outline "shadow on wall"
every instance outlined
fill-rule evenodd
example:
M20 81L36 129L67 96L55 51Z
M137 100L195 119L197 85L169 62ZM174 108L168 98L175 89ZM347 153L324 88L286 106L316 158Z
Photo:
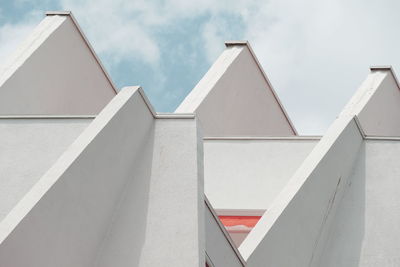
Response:
M358 158L346 185L345 191L335 216L332 226L330 234L318 266L335 267L356 267L361 266L360 263L363 242L365 234L365 224L366 198L365 194L366 188L366 151L364 142L360 149Z
M154 124L146 141L137 153L126 153L123 155L133 155L132 159L126 159L132 163L132 167L126 170L126 177L129 177L126 183L118 204L114 211L113 217L96 259L96 266L102 267L111 266L140 266L140 257L146 241L146 230L148 214L151 176L154 141Z

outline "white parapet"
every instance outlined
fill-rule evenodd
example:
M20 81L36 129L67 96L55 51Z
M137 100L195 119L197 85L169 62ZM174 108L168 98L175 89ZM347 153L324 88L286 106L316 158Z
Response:
M399 266L400 262L400 249L398 225L400 224L400 198L398 191L400 184L400 168L398 161L400 154L400 140L394 140L368 139L363 146L347 186L345 194L337 210L336 216L333 220L330 233L320 260L313 266L337 267L360 266L380 266L384 267Z
M140 159L130 161L143 171L141 175L133 173L131 178L125 186L124 192L114 216L113 222L109 229L97 258L97 265L102 267L111 266L115 267L132 266L205 266L204 221L203 179L202 173L203 159L201 137L197 132L196 122L193 116L189 117L181 117L174 114L166 118L159 118L155 120L154 131L148 136L147 149Z
M343 193L343 189L362 143L363 138L354 119L349 116L338 120L316 146L271 205L270 209L266 211L259 222L240 246L240 251L247 262L249 266L309 266L313 261L325 239L330 221L334 215L336 208Z
M393 226L399 217L395 207L398 206L396 197L392 195L387 202L378 205L386 212L377 212L374 206L381 201L373 191L381 189L381 193L389 192L390 184L394 184L393 178L398 172L395 167L389 165L384 173L388 176L382 184L371 188L362 194L362 181L368 184L377 179L376 170L380 169L379 156L365 154L364 138L374 138L393 139L400 134L398 120L400 97L397 81L394 74L390 68L372 68L371 73L320 141L298 169L261 219L241 245L240 250L247 262L248 266L322 266L378 266L390 266L386 264L400 261L392 252L398 247L390 241L390 234L378 225L385 225L388 219ZM388 242L380 246L374 245L383 234ZM372 231L368 233L358 231L365 224ZM362 213L364 209L369 212L365 218ZM373 226L364 220L374 221ZM371 199L363 199L365 194ZM352 189L347 189L353 182ZM363 240L364 236L371 240ZM385 255L383 259L378 258Z
M0 266L26 267L67 266L160 266L166 263L176 266L204 266L205 262L203 178L202 173L202 145L194 117L174 115L157 117L149 106L141 90L137 88L125 88L117 95L45 174L10 212L0 224Z

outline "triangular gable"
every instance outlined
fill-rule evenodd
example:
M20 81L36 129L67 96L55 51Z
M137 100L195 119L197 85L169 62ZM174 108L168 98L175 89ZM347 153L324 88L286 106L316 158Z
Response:
M289 136L296 135L296 131L254 54L248 42L237 41L226 43L227 48L221 55L206 74L176 110L177 113L195 113L200 121L205 136Z
M334 238L332 232L332 220L340 221L337 226L341 228L345 227L343 218L337 218L337 212L344 194L353 191L346 187L363 186L355 190L359 192L365 192L366 167L365 148L365 139L372 135L379 136L398 136L400 132L400 125L397 115L400 111L400 97L396 76L390 67L372 67L370 74L340 114L324 136L308 156L241 245L239 249L249 266L258 266L260 262L269 266L320 266L322 261L321 253L331 247L326 246L329 237ZM363 207L357 209L366 214L365 203L370 203L377 191L366 190L370 199L365 202L365 195L350 196L352 205L361 200ZM357 248L351 259L360 260L359 241L355 241ZM397 174L396 170L384 168L385 176ZM382 256L381 252L373 250L369 257ZM380 240L388 233L384 231L374 237ZM353 179L361 176L362 184L358 184ZM341 266L347 266L345 262L350 262L348 257L343 260ZM378 177L379 183L384 182L379 173L374 176ZM381 157L377 156L374 149L375 158L379 159L378 163L382 162ZM394 220L393 214L389 210L390 220ZM363 214L359 225L365 223ZM369 234L367 242L374 242ZM387 153L384 146L380 153ZM331 261L337 265L337 257ZM379 206L374 203L373 211ZM377 181L372 181L373 187ZM389 203L391 209L394 203ZM387 180L390 184L394 180ZM385 140L389 138L380 138Z
M70 12L50 12L21 46L0 74L0 115L89 115L98 114L102 109L113 97L116 93L115 87Z
M400 136L400 94L399 85L395 75L391 67L371 67L371 76L373 76L375 82L379 82L379 86L371 86L367 93L371 95L371 96L368 102L359 112L358 117L361 125L364 131L367 136Z

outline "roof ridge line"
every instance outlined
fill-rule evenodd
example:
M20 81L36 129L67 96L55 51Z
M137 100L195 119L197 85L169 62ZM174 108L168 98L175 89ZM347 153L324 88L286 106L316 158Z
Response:
M89 49L91 53L100 67L100 68L106 77L109 82L115 93L115 94L119 94L116 86L111 78L111 77L105 68L100 59L81 28L74 15L73 15L72 11L47 11L46 13L45 11L45 16L66 16L70 17L73 23L77 29L82 38Z

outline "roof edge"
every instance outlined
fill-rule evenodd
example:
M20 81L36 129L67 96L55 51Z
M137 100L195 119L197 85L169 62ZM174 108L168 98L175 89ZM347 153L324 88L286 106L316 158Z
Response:
M46 16L57 15L61 15L68 16L72 15L72 12L70 11L63 11L59 10L61 11L46 11L45 14Z
M376 65L374 66L370 66L370 70L372 71L383 70L388 70L392 71L392 66L390 65Z
M220 137L216 136L209 136L203 137L203 140L225 141L243 141L248 140L253 141L257 140L264 141L274 140L281 141L288 141L292 140L296 141L303 140L315 140L319 141L322 137L323 136L314 136L308 135L310 136L302 135L298 135L294 136L253 136L255 137L249 136L224 136Z
M204 200L205 208L207 208L210 212L213 218L217 224L224 236L226 240L232 249L235 255L242 265L242 266L246 266L246 262L241 254L239 250L234 243L233 240L220 220L216 212L209 201L206 195L204 193Z
M31 115L28 114L24 115L0 115L0 120L7 119L92 119L96 118L97 115L47 115L35 114Z
M229 47L227 46L240 45L249 45L249 42L246 40L227 40L229 41L225 41L225 46Z
M393 77L398 88L400 91L400 84L393 67L390 65L379 65L375 66L370 66L370 70L371 72L378 71L389 71Z
M121 91L125 89L137 90L147 108L155 120L156 119L195 119L195 114L193 113L160 113L156 112L153 106L147 96L142 87L137 85L138 86L126 86L121 89Z
M47 11L46 13L45 11L45 16L57 16L55 15L62 16L69 16L80 34L91 53L94 57L96 61L99 65L102 71L106 77L112 88L115 94L118 94L118 91L108 72L107 71L99 58L96 53L86 36L82 30L72 12L73 11Z
M228 40L230 41L225 41L225 45L226 47L235 46L246 46L249 50L258 67L262 74L262 75L270 88L273 95L281 109L284 114L284 115L295 135L298 135L298 133L286 110L283 105L278 96L270 81L265 72L261 64L255 54L248 40Z

